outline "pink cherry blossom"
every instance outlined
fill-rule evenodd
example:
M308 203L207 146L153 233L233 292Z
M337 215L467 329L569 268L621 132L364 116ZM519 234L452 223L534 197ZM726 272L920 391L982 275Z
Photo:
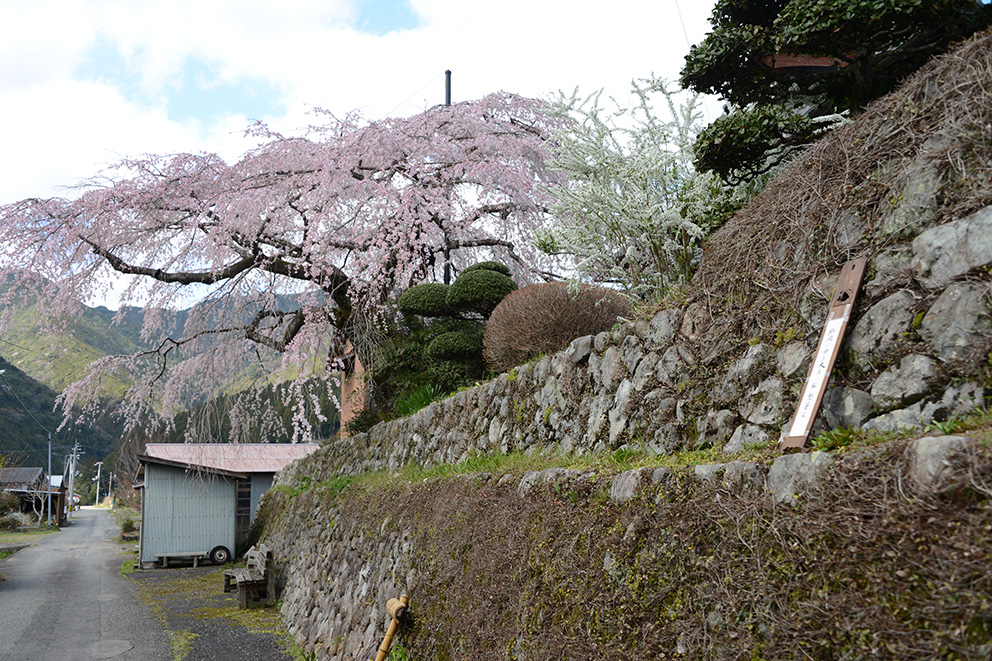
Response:
M257 123L248 132L264 142L231 166L212 153L127 158L101 174L75 199L29 199L0 207L0 272L16 284L0 294L0 305L28 296L43 297L44 324L56 328L84 302L106 294L110 273L133 277L120 303L149 309L143 334L151 349L134 356L110 356L92 363L85 375L61 394L65 412L77 407L92 413L115 383L128 385L121 411L129 425L163 419L208 397L234 381L329 379L347 339L362 353L370 351L367 329L382 321L392 297L414 283L443 279L446 265L454 272L479 259L498 259L510 265L519 282L533 281L549 267L533 247L533 235L549 226L547 185L558 176L545 169L546 143L565 120L547 114L544 103L502 92L473 102L437 107L412 117L365 122L356 113L340 120L323 112L325 122L298 138L280 135ZM181 327L175 327L174 311L199 302ZM294 391L302 412L311 396L302 386ZM295 420L300 434L308 431L304 415Z

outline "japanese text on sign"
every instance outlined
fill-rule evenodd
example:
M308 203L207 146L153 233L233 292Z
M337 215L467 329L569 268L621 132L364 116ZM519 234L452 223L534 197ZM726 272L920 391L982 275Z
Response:
M793 424L789 433L790 436L803 436L812 415L815 413L815 406L820 392L826 384L830 365L830 358L839 339L841 330L847 320L843 317L827 322L822 339L819 346L811 372L801 398Z

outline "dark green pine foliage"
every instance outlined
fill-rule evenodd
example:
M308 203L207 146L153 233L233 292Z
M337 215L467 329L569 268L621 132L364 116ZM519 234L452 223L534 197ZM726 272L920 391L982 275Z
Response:
M451 285L425 283L412 286L398 298L397 305L403 317L391 331L387 340L380 348L378 359L369 373L373 397L380 412L386 416L407 415L423 405L483 378L487 370L482 354L484 332L486 321L493 310L517 286L510 276L510 268L498 262L485 260L463 270Z
M796 149L818 137L824 125L814 120L845 111L857 112L874 99L894 89L898 83L933 56L946 51L950 45L992 24L992 8L975 0L718 0L711 15L712 30L703 41L691 48L680 76L682 86L701 93L716 94L727 101L727 112L699 134L694 147L697 168L715 172L731 182L747 181L775 166Z

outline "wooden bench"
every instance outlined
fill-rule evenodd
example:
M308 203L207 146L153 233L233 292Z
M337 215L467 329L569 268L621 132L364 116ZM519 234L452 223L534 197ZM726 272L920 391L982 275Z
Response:
M161 562L163 568L168 568L169 559L182 558L186 559L191 558L193 563L193 567L196 568L200 559L208 557L208 552L180 552L178 553L169 553L155 554L155 559Z
M244 609L260 605L269 606L273 605L275 600L274 573L272 566L272 550L261 543L257 548L253 546L246 554L246 568L224 570L224 592L232 592L236 588L238 592L239 608Z

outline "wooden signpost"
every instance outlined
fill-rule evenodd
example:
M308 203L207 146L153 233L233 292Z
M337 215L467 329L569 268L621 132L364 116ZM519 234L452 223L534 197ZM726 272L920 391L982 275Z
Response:
M828 380L839 352L849 319L863 279L866 263L864 257L846 262L842 268L815 355L795 413L780 445L782 451L792 448L802 448L805 444L820 406Z

